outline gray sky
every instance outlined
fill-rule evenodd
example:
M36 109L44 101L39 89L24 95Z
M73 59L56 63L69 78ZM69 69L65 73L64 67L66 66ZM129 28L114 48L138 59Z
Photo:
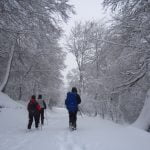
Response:
M74 25L75 22L78 21L96 20L98 20L105 19L107 14L106 13L103 9L101 4L103 0L70 0L70 4L74 5L76 13L76 15L72 15L70 19L67 24L64 25L65 34L68 35L71 29ZM68 54L66 59L65 63L67 66L67 67L64 72L64 75L65 77L68 72L68 71L76 67L77 66L76 63L74 56L72 54ZM66 83L66 78L65 81Z
M66 25L64 25L64 28L66 32L66 34L68 34L72 26L74 26L75 21L80 21L80 20L84 21L89 20L99 20L106 16L106 11L105 13L102 7L102 4L101 4L103 0L70 0L70 4L74 5L76 13L76 15L72 15L70 19Z

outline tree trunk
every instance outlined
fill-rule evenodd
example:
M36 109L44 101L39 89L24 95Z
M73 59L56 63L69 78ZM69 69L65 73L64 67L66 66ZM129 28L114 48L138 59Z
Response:
M15 49L14 48L14 43L11 48L11 53L10 51L9 59L7 67L5 76L3 82L2 80L2 84L0 86L0 91L3 92L5 91L5 88L7 84L9 78L11 67L12 62Z
M19 89L19 93L18 100L21 100L22 98L22 86L20 84Z
M150 88L147 93L147 94L143 108L138 118L133 124L133 126L134 126L141 129L146 130L148 130L150 126Z

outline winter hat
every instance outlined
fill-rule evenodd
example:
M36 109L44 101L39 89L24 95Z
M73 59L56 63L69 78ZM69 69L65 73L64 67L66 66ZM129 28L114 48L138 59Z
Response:
M33 95L32 94L31 99L36 99L35 95Z
M77 88L76 87L72 87L72 92L78 93L77 92Z
M38 99L42 99L42 95L38 95Z

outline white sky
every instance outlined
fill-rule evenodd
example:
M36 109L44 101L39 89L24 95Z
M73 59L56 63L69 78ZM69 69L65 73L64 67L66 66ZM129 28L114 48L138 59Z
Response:
M70 0L70 4L74 5L76 13L76 15L72 15L69 21L68 20L68 24L64 27L68 35L70 29L71 29L72 26L74 26L74 22L77 21L81 20L82 21L91 20L95 19L93 20L98 20L102 19L105 15L106 11L105 13L103 9L101 2L102 3L103 0Z
M102 4L101 4L103 0L70 0L70 4L74 5L76 13L76 15L72 15L70 19L67 24L64 25L65 34L68 35L71 29L74 25L75 22L78 21L96 20L98 20L105 19L107 15L105 11L103 9ZM63 74L66 76L69 70L70 70L76 67L77 66L76 63L74 56L72 54L68 54L66 59L65 63L67 66L67 67ZM65 78L65 82L67 82L66 80Z

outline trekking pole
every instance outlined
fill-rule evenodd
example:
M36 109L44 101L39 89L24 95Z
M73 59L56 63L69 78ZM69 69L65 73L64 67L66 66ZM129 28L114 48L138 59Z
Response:
M39 120L41 129L42 131L42 124L41 119L41 115L40 114Z
M38 117L39 121L38 119L40 127L41 131L42 129L41 117L41 114L39 114L39 119Z
M48 122L47 113L47 109L45 112L45 118L48 126Z
M79 110L80 116L83 118L82 112Z
M81 108L79 106L78 110L79 112L81 117L83 118L82 111L81 113Z
M40 123L41 129L42 131L42 123Z

